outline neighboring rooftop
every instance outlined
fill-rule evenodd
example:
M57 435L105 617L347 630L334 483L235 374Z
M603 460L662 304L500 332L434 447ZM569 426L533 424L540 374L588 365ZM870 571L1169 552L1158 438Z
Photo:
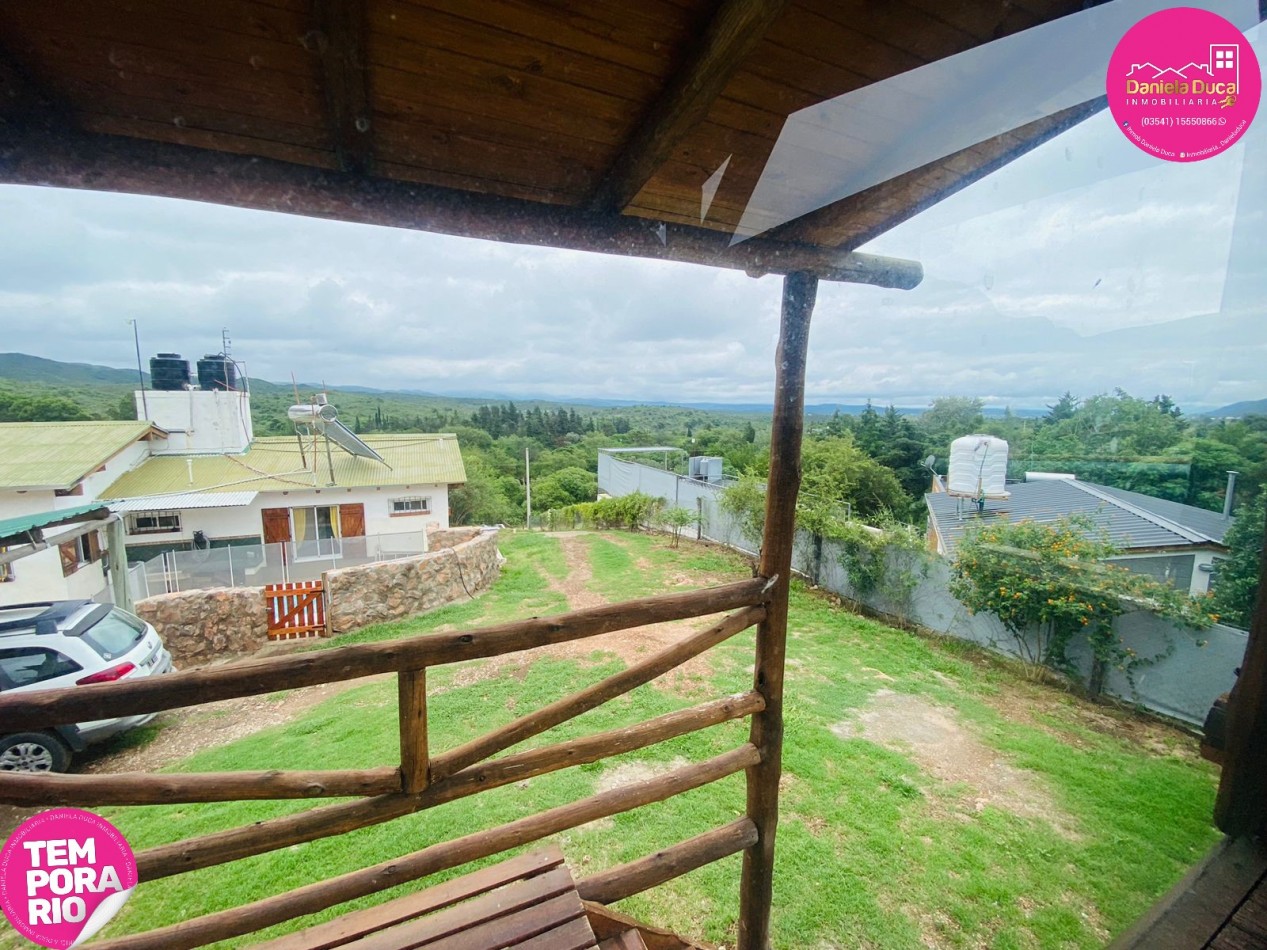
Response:
M86 421L82 422L34 422L0 423L0 490L68 490L130 444L158 430L148 421Z
M1003 519L1014 522L1028 519L1042 524L1075 514L1089 515L1105 530L1110 541L1123 550L1162 549L1192 546L1222 545L1224 534L1231 521L1218 513L1133 492L1074 480L1060 479L1009 484L1009 500L987 502L984 513L978 513L973 505L965 500L960 514L958 498L944 493L929 493L924 498L948 557L953 557L958 543L971 525Z
M282 491L328 487L331 480L325 444L317 443L315 457L313 441L305 439L302 457L298 440L294 436L257 438L246 452L240 455L154 456L106 488L101 497L108 499L135 498L158 495L185 495L189 493ZM363 436L363 440L380 454L387 464L347 454L336 446L331 448L335 483L339 487L442 484L462 484L467 479L455 434L397 434Z

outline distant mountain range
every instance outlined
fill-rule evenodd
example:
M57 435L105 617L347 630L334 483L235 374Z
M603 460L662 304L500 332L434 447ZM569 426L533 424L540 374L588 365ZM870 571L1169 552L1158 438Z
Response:
M1250 415L1267 415L1267 398L1249 401L1241 401L1203 413L1204 416L1219 418L1238 418Z
M770 403L677 402L664 400L626 400L553 396L527 396L495 392L443 394L416 389L386 389L354 385L328 387L331 391L373 395L410 397L472 405L512 401L524 405L575 406L607 409L638 406L674 407L721 413L768 414L773 410ZM84 363L70 363L19 353L0 353L0 380L73 388L101 386L119 390L136 388L137 371ZM1208 416L1226 418L1254 414L1267 414L1267 399L1237 403L1204 413ZM817 403L805 405L806 414L814 416L829 416L838 411L843 414L858 415L866 409L863 403ZM289 382L277 383L252 377L251 388L262 395L289 392L295 385ZM1012 413L1018 417L1035 418L1045 415L1046 410L1039 408L1013 408ZM897 407L900 414L918 417L925 407ZM322 389L320 384L300 382L297 387L303 394ZM988 406L984 411L987 417L1003 417L1007 409ZM879 401L872 403L878 411L883 411L885 405ZM150 386L149 373L144 373L145 385Z

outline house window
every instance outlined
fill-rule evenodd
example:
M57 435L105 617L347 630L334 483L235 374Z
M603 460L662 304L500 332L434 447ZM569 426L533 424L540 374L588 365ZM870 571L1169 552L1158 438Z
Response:
M341 545L338 508L333 506L290 508L296 559L324 557L337 557L341 555Z
M0 583L15 581L15 577L12 563L0 564ZM0 555L8 551L8 547L0 546Z
M127 519L128 533L134 534L180 533L182 526L179 512L170 511L168 512L146 512L130 514Z
M390 500L390 512L391 516L425 514L430 512L430 498L422 496L406 496Z
M100 559L101 553L98 537L96 531L92 531L58 545L63 575L69 577L85 566Z

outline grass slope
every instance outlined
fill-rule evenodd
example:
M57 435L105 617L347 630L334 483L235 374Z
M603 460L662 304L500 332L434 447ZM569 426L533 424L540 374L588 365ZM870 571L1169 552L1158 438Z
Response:
M851 614L800 588L793 594L782 810L774 914L775 947L1098 947L1133 920L1212 844L1214 772L1190 752L1191 740L1020 679L1015 670L952 643L930 642ZM745 723L731 723L617 759L556 773L449 805L371 829L141 886L110 932L146 929L246 902L352 870L590 794L614 768L655 770L717 754L745 741ZM972 788L936 778L898 748L842 735L839 725L856 719L883 690L950 709L967 730L1010 765L1030 771L1065 818L1056 823L973 802ZM365 767L397 761L394 682L384 679L351 689L293 722L190 757L180 770ZM437 669L429 674L431 735L436 751L451 747L619 669L618 658L598 653L581 659L546 659L481 679L478 664ZM734 819L744 808L741 775L669 801L558 838L578 877L639 856ZM365 641L559 611L566 601L555 589L566 568L558 537L516 534L502 539L508 564L490 593L407 622L371 628L338 642ZM747 575L743 560L689 544L674 551L659 537L613 534L577 539L594 572L588 589L613 599ZM733 945L740 860L735 856L623 903L624 911L699 937ZM709 693L686 696L651 684L549 733L561 739L630 723L717 695L749 689L754 634L747 632L714 651ZM310 803L252 803L114 809L108 813L138 849L311 807ZM364 906L418 887L405 887L337 909ZM301 923L334 917L333 910Z

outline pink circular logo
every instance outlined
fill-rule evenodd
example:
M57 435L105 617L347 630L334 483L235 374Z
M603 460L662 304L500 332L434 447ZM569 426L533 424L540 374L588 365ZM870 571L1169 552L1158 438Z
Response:
M137 868L133 852L121 833L104 818L79 809L59 808L40 813L23 822L7 840L0 854L0 907L12 925L26 938L46 948L75 947L98 932L126 902L137 882Z
M1141 20L1126 33L1110 58L1106 86L1109 108L1120 130L1140 149L1169 161L1194 162L1216 155L1238 142L1254 117L1259 103L1262 81L1259 64L1250 45L1234 24L1212 12L1181 7L1160 11Z

